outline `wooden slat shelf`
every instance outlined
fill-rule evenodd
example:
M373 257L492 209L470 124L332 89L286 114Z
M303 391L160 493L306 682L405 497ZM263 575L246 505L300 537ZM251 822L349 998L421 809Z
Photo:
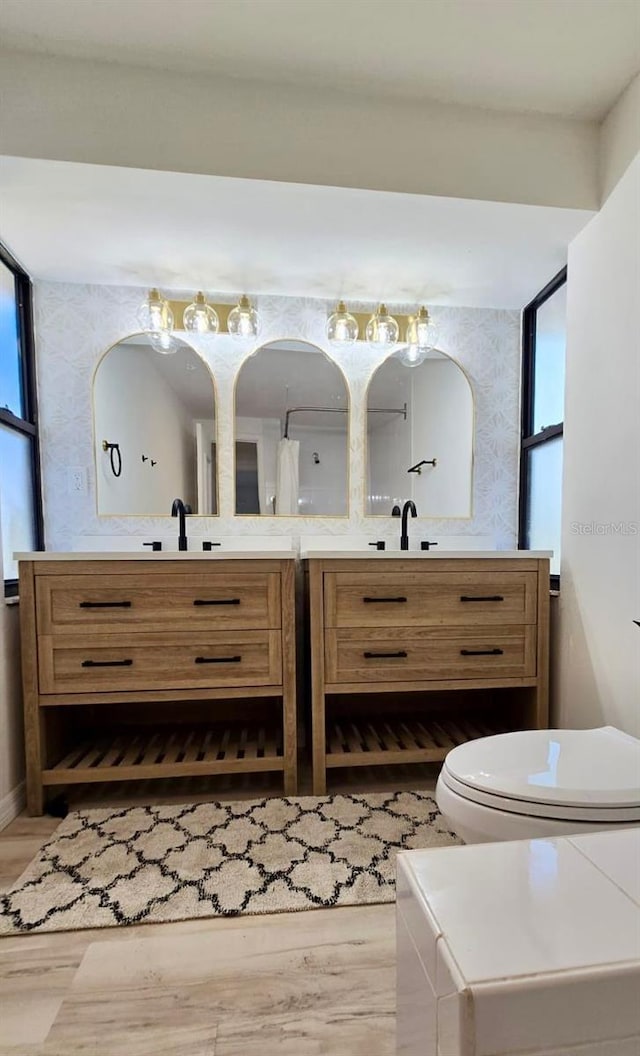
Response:
M472 721L466 718L428 718L418 719L414 716L405 718L387 717L369 719L357 718L343 718L327 721L326 764L327 768L434 762L442 761L452 748L473 739L505 732L508 727L476 719Z
M77 745L53 766L43 771L43 784L47 786L112 781L138 780L173 777L186 777L249 772L282 771L284 767L282 730L259 723L230 723L213 727L180 726L108 736L103 735L90 738Z

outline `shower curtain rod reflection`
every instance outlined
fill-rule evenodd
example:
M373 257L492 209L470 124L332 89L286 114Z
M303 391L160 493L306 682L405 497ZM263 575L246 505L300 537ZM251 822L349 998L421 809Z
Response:
M302 406L292 408L286 411L285 418L284 439L289 439L289 428L290 416L295 413L308 412L329 413L348 414L348 408L325 407L311 406ZM402 408L367 408L367 413L376 413L401 414L404 420L407 421L407 404L405 402Z

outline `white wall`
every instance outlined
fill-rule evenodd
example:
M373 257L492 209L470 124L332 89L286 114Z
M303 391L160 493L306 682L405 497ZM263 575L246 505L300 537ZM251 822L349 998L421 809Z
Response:
M172 532L165 518L98 517L96 513L91 404L93 372L104 350L137 330L136 311L146 292L132 287L99 287L36 282L35 298L46 538L49 549L69 550L78 536L135 535L149 540ZM306 298L258 297L257 302L262 322L260 344L285 338L314 343L340 365L348 383L351 401L349 465L350 479L350 506L347 518L235 517L233 468L234 386L241 364L256 349L239 346L226 335L213 338L188 336L210 368L217 386L220 517L214 519L191 517L188 528L193 539L245 535L371 535L397 543L398 525L390 516L373 523L365 516L365 470L366 390L370 377L386 356L360 342L353 348L335 351L326 346L325 326L332 302ZM516 545L519 433L520 329L519 312L488 309L433 308L441 348L458 359L470 377L476 403L476 418L473 517L469 520L429 519L429 537L464 535L490 537L500 549ZM83 495L69 490L68 468L84 468L88 488ZM414 306L400 303L393 308L406 315ZM371 311L371 304L353 305L355 311Z
M101 514L155 516L169 513L174 498L179 497L196 509L196 457L195 424L169 384L155 368L152 357L159 355L142 346L124 344L110 350L96 371L94 391L98 505ZM118 478L112 473L109 453L102 451L102 439L120 444L122 471ZM142 461L143 453L149 461Z
M404 477L405 470L412 464L411 419L409 415L406 420L400 415L393 415L387 420L376 421L377 416L369 415L368 420L368 510L373 515L388 515L394 505L402 504L410 495L410 478ZM407 405L411 402L408 396Z
M6 52L0 63L0 91L3 101L1 153L9 155L303 183L590 209L598 206L597 165L597 126L595 122L401 99L370 98L325 90L151 70L138 67ZM380 142L390 143L393 149L380 149Z
M290 438L299 441L299 507L302 514L308 516L320 515L326 510L337 516L346 516L348 499L348 437L345 414L345 429L318 428L290 425ZM314 451L319 456L319 463L314 462Z
M606 199L640 149L640 74L637 74L600 126L599 159L599 178L601 202Z
M640 291L640 157L638 153L597 216L587 226L570 246L568 269L567 348L561 587L558 635L558 682L557 721L564 726L588 727L608 723L640 736L640 630L632 621L640 619L640 331L638 325L638 303Z

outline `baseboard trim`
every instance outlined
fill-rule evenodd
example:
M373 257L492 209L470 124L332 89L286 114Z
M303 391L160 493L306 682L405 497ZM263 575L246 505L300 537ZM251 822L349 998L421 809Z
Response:
M23 810L26 804L26 793L25 782L23 781L0 800L0 831L8 826Z

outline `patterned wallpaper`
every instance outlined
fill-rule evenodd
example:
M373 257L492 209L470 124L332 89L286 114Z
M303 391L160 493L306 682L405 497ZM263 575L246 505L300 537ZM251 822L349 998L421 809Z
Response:
M142 289L38 282L35 287L35 304L46 539L47 549L68 550L75 535L134 535L148 538L167 533L166 518L97 517L96 507L91 395L93 371L106 348L139 329L135 314L147 291ZM351 532L394 541L399 533L397 519L364 517L365 490L364 439L367 382L385 356L363 344L337 352L329 348L324 335L325 321L334 304L322 300L263 296L256 299L262 322L259 344L283 337L305 339L326 350L341 366L349 383L351 402L350 464L350 511L349 518L235 517L232 471L233 433L233 383L240 364L254 349L237 347L227 336L193 338L191 342L210 366L217 386L220 516L215 519L190 517L189 536L280 535L343 535ZM518 311L433 307L440 349L456 357L468 372L474 391L476 414L473 514L470 520L423 519L428 536L479 535L492 536L498 549L510 548L516 545L519 436L520 322ZM69 490L69 468L83 468L88 485L84 494ZM415 305L392 304L391 309L399 313L413 312ZM349 304L353 311L370 311L371 304ZM173 290L172 297L190 296ZM211 300L230 300L211 294Z

